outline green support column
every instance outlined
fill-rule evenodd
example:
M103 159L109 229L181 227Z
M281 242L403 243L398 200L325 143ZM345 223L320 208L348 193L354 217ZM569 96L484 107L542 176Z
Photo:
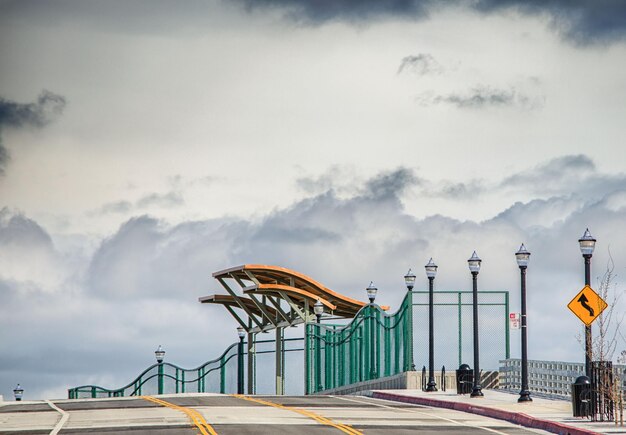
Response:
M225 394L226 366L225 361L223 356L220 360L220 394Z
M391 375L391 332L389 328L390 318L384 315L384 338L385 336L384 343L384 376L388 376Z
M458 298L458 366L460 367L462 363L462 292L457 292Z
M315 392L320 392L323 388L321 381L321 342L320 338L321 334L321 329L319 325L315 325L315 345L314 343L315 351L315 360L314 364L315 368Z
M507 291L505 294L505 349L505 353L506 359L510 359L510 329L508 316L509 314L509 294Z
M331 381L333 373L332 364L332 350L329 344L331 334L331 330L326 330L324 335L325 335L323 343L324 355L324 388L327 389L332 388L332 381Z
M304 389L306 395L311 394L312 390L310 381L312 377L311 356L310 354L311 350L310 342L311 330L310 324L306 323L304 327L305 334L304 335L304 366L305 374L304 379L305 385L305 391Z
M185 370L182 371L181 382L181 387L182 393L185 393Z
M163 363L158 363L158 393L159 395L163 394Z

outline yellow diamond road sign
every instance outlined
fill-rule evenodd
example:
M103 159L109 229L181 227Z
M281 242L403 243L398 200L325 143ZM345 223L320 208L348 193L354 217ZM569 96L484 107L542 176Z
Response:
M567 306L580 320L588 326L590 326L593 322L602 312L607 306L607 304L590 286L586 285L570 302Z

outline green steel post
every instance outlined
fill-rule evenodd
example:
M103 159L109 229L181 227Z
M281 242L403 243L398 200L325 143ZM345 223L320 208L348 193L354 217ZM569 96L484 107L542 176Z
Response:
M507 291L505 294L505 317L504 315L505 321L505 351L506 359L510 359L510 338L509 321L508 317L509 309L509 294Z
M182 393L185 393L185 372L183 369L182 373L182 377L181 375L182 380L181 387Z
M391 373L390 361L391 359L391 342L390 335L391 337L391 332L389 328L390 319L387 315L383 317L384 323L384 335L385 339L384 340L384 376L389 376Z
M371 379L371 337L370 333L371 325L370 327L371 319L371 306L367 310L367 315L363 323L364 328L362 340L362 349L361 349L363 357L361 364L363 365L363 379L367 380ZM370 357L365 357L367 355Z
M163 394L163 363L158 363L158 393L159 395Z
M316 325L315 342L315 358L316 376L316 380L315 391L317 392L322 391L323 387L321 383L321 327L318 325Z
M91 396L92 398L96 398L96 391L95 387L91 387Z
M220 360L220 394L225 394L225 374L226 376L225 370L226 370L224 358L223 356Z
M375 325L375 309L372 303L370 306L370 333L369 337L370 345L369 343L370 364L369 379L376 379L376 360Z
M458 366L462 365L462 292L457 292L458 298Z
M380 316L381 311L376 308L375 310L374 325L374 329L375 333L374 337L375 343L375 374L376 378L380 378L382 370L381 369L381 327L379 322Z
M415 371L414 356L414 351L413 328L414 328L413 321L413 291L407 293L406 297L408 313L408 325L409 331L408 335L409 339L408 348L408 364L410 364L408 370Z
M304 347L304 359L305 381L305 394L307 395L312 392L311 385L311 379L312 375L311 371L310 356L311 349L310 342L310 324L305 324Z
M179 370L180 369L176 368L175 375L175 390L178 395L179 392Z
M358 362L357 366L358 372L358 381L360 382L366 380L365 372L366 368L367 362L364 357L365 353L366 329L366 322L364 322L361 329L359 327L359 338L357 348L358 355L357 353Z
M202 367L198 369L198 383L197 388L199 393L202 392L203 392L202 384L204 380L203 375L203 367Z
M337 386L341 386L345 385L345 377L344 379L345 371L345 349L344 334L342 331L339 335L338 339L341 344L334 347L342 346L337 350L338 354L338 377Z
M394 340L394 373L398 373L401 372L400 365L400 337L401 337L399 329L401 329L397 324L393 334Z
M332 375L332 369L331 371L332 363L332 350L329 346L330 339L331 335L331 331L327 329L325 333L324 352L324 376L325 380L324 385L326 389L332 388L332 381L331 383Z
M355 341L356 333L353 329L349 327L348 334L350 334L348 346L349 346L349 351L348 374L348 378L350 384L356 382L355 370L356 366L356 356L354 341Z

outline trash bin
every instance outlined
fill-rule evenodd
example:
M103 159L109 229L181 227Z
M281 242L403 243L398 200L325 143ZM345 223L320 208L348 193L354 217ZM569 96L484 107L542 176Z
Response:
M473 371L468 364L462 364L456 371L456 384L457 394L469 394L472 392L473 382Z
M586 376L579 376L572 385L572 395L573 417L587 417L591 416L591 394L592 392L590 379Z

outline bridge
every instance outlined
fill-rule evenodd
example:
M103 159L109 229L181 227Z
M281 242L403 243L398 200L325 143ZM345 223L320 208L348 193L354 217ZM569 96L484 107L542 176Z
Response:
M159 361L139 373L137 377L122 387L110 388L94 385L84 385L68 389L69 399L138 396L148 394L187 393L210 393L285 394L285 380L292 380L287 386L291 394L313 394L351 392L376 385L381 388L422 384L424 378L414 367L426 365L427 357L426 313L428 292L407 289L398 309L392 313L390 307L355 300L330 289L311 277L284 267L248 264L215 272L213 276L225 290L225 294L216 294L198 298L201 304L220 305L231 314L240 331L240 341L230 345L219 355L195 368L184 368L167 361ZM449 375L463 362L471 360L471 297L469 291L436 291L434 303L437 319L435 332L441 344L437 349L438 383L454 381ZM510 357L508 321L509 301L507 291L479 292L479 308L483 330L483 348L484 374L497 369L499 361ZM259 369L266 373L273 370L275 382L271 385L256 376ZM291 335L301 328L303 336L285 337L286 329ZM259 335L272 332L274 339L259 339Z

